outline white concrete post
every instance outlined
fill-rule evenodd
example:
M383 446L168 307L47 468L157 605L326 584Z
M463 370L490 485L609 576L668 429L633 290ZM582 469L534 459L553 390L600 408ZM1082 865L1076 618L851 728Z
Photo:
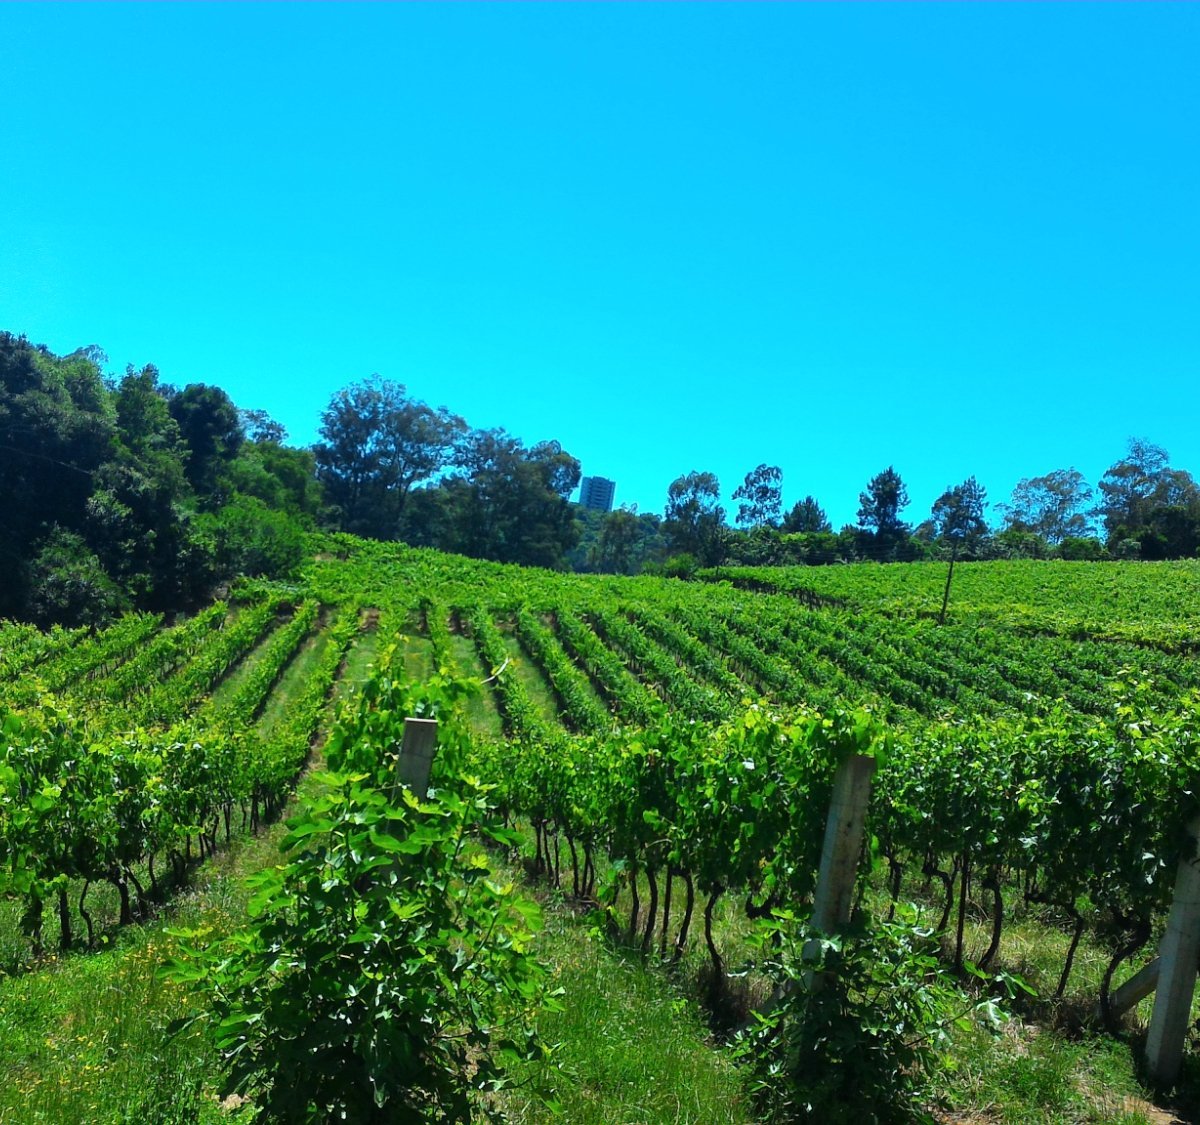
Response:
M870 781L876 763L874 757L853 754L840 765L835 776L828 813L811 924L825 934L834 934L850 920L865 821L869 807ZM770 1012L793 990L794 982L787 982L776 987L759 1011ZM817 991L824 985L824 976L810 971L804 975L805 987ZM801 954L804 960L816 959L820 945L814 940L806 943Z
M814 928L825 934L834 934L850 921L866 817L869 807L871 778L876 764L874 756L852 755L842 762L836 772L828 815L811 921ZM816 957L817 942L808 942L802 955ZM818 988L819 980L812 979L809 986Z
M840 765L835 776L814 900L812 925L826 934L835 932L850 920L866 816L869 808L871 778L876 764L874 756L852 755Z
M1178 871L1173 900L1164 936L1160 945L1158 984L1146 1048L1146 1055L1149 1072L1156 1081L1169 1085L1177 1077L1180 1067L1200 955L1200 863L1195 855L1195 847L1200 837L1200 817L1195 817L1188 826L1189 842L1194 854L1181 861Z

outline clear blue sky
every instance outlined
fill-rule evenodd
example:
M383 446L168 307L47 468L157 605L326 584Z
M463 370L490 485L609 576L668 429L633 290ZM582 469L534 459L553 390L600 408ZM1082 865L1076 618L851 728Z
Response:
M1 5L0 325L60 352L99 343L115 371L153 361L171 383L217 382L241 405L269 410L300 444L314 440L320 412L337 388L377 371L481 427L501 425L529 442L557 437L588 472L617 479L617 500L661 512L668 482L693 468L717 472L727 497L756 463L781 465L787 505L812 491L838 524L854 519L858 493L874 473L893 463L909 486L915 523L944 488L974 473L998 502L1020 477L1075 465L1094 483L1134 434L1166 446L1174 464L1200 474L1200 13L1197 5L366 5Z

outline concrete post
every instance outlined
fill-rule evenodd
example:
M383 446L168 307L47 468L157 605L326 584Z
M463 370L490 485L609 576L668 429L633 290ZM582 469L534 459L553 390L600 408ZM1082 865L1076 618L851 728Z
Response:
M410 717L405 719L404 735L396 770L397 781L406 786L419 798L424 799L428 792L432 763L437 747L437 720Z
M850 921L866 817L869 807L871 778L876 764L874 757L853 754L840 765L835 776L813 906L812 926L823 933L834 934ZM804 957L816 956L817 944L812 941L805 946ZM819 987L819 980L812 979L809 986Z
M1200 836L1200 817L1195 817L1188 827L1189 841L1193 854L1181 861L1177 875L1174 896L1165 934L1160 945L1158 984L1146 1048L1148 1071L1155 1080L1166 1085L1174 1081L1180 1069L1200 954L1200 862L1196 857L1195 848Z

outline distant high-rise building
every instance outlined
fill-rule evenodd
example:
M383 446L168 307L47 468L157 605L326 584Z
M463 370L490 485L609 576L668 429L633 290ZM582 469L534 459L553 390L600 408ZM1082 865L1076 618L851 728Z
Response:
M615 482L602 477L582 477L579 504L588 509L608 512L612 510L615 491Z

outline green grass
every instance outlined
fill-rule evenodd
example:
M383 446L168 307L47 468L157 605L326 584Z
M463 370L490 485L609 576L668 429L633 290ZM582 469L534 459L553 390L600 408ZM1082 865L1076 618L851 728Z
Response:
M417 635L410 634L405 637L404 660L404 670L407 677L416 682L420 682L428 678L433 670L432 657L432 646L428 638Z
M334 697L339 701L352 691L367 681L369 669L379 650L381 639L369 615L364 617L364 627L352 644L344 662L341 675L335 688Z
M561 723L557 701L552 688L541 669L524 651L515 635L506 629L501 628L501 634L507 651L512 661L510 667L525 690L531 702L545 721L553 726L559 726Z
M1154 1106L1137 1080L1128 1042L1100 1036L1077 1041L1013 1021L998 1038L979 1031L958 1034L951 1059L952 1067L940 1076L938 1083L943 1102L950 1111L970 1115L968 1119L1016 1125L1028 1122L1063 1125L1141 1125L1163 1123L1175 1118Z
M143 927L127 927L113 936L109 949L49 960L38 972L0 980L0 1070L8 1080L0 1085L0 1122L4 1125L92 1125L142 1122L167 1125L237 1120L221 1111L212 1090L217 1065L194 1036L172 1039L167 1026L185 1011L186 999L173 987L156 980L157 968L172 955L177 943L168 928L205 926L215 935L229 932L244 915L248 893L242 884L245 876L277 860L282 823L255 837L245 837L200 870L192 889L178 897L158 921Z
M249 652L239 659L232 669L223 677L210 694L207 704L212 713L216 713L227 700L233 698L257 661L259 655L270 643L279 629L287 625L291 615L286 616L280 615L268 628Z
M268 697L258 721L258 730L265 736L285 717L290 702L300 690L319 661L330 641L329 633L322 627L308 636L297 649L284 669L277 684Z
M467 701L466 708L467 717L474 729L487 738L500 738L503 730L502 720L491 686L485 686L480 693ZM489 674L483 668L471 639L460 634L451 634L452 655L461 674L480 683Z
M1008 919L996 968L1018 973L1042 994L1010 1019L998 1038L979 1028L957 1032L933 1085L937 1103L930 1107L946 1125L993 1125L1041 1122L1057 1125L1138 1125L1197 1120L1176 1107L1190 1105L1200 1084L1200 1065L1189 1059L1179 1093L1168 1099L1143 1085L1138 1073L1142 1032L1148 1022L1152 1000L1145 1000L1131 1019L1129 1032L1115 1037L1098 1030L1080 1030L1075 1015L1092 1009L1108 955L1093 939L1081 943L1067 996L1062 1004L1051 1003L1069 937L1049 922L1045 911L1032 910ZM603 1054L613 1049L598 1030L590 1032L596 1046L576 1041L589 1035L586 1016L576 1022L575 1013L588 1011L594 986L571 965L597 957L618 976L635 971L658 981L665 994L653 1002L664 1007L656 1035L684 1034L670 1025L676 1017L697 1027L705 1017L721 1027L735 1022L768 991L764 978L752 972L742 975L754 953L747 940L753 928L740 897L723 895L714 914L714 937L734 978L721 996L718 1012L701 1015L700 1004L713 1001L712 978L703 938L703 896L697 895L688 951L677 969L657 968L659 934L656 926L651 954L645 963L633 951L620 952L572 919L566 907L547 909L546 955L560 970L569 1013L546 1024L548 1030L564 1020L561 1039L602 1077L605 1072ZM972 914L967 930L967 955L977 957L989 942L988 924L981 911ZM657 1105L662 1116L630 1116L631 1121L706 1120L703 1116L674 1118L669 1098ZM673 885L672 937L683 913L683 882L677 879ZM614 907L623 939L629 913L630 896L623 888ZM868 894L868 906L876 913L887 911L882 883ZM1153 955L1152 943L1118 975L1118 982ZM682 1099L689 1087L671 1077L667 1090ZM644 921L649 886L643 876L638 883ZM571 889L569 861L563 852L563 891ZM572 950L571 941L590 943L589 952ZM709 1046L718 1069L727 1061ZM567 1120L587 1111L572 1105ZM552 902L560 893L548 887L544 893ZM601 882L607 865L599 858ZM929 903L927 915L941 912ZM524 850L532 858L531 837ZM1007 901L1019 900L1013 888Z
M586 922L563 907L546 910L546 923L535 949L553 968L555 986L563 989L562 1010L543 1017L539 1024L547 1039L556 1045L552 1066L527 1069L521 1077L553 1085L563 1113L556 1117L519 1089L506 1096L503 1104L516 1123L563 1121L576 1125L636 1125L654 1123L693 1123L703 1125L755 1121L741 1086L741 1078L731 1059L713 1047L697 1003L675 987L669 977L644 965L637 957L618 954Z

